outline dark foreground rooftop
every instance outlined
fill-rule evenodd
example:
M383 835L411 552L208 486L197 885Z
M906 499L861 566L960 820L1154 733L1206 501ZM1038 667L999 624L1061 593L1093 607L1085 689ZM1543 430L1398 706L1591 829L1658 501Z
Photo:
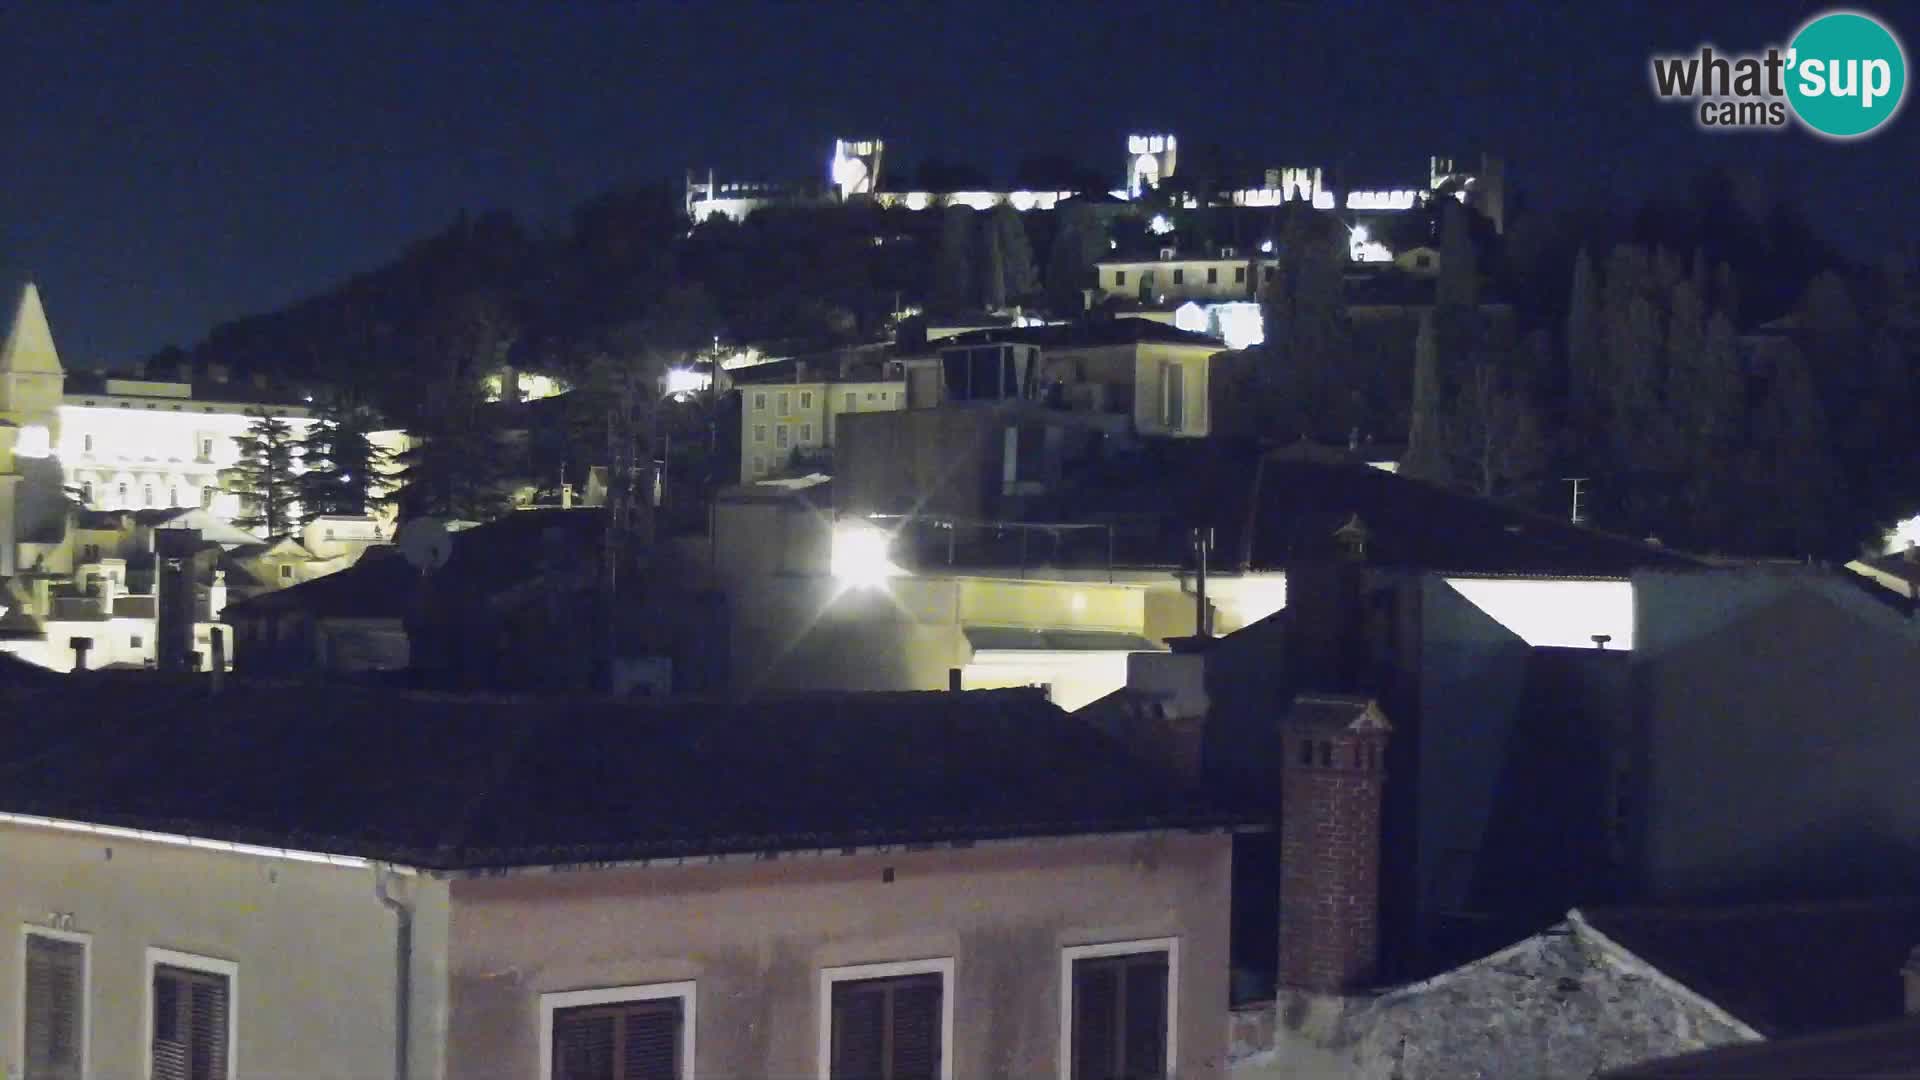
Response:
M597 862L1225 826L1235 820L1031 690L822 696L743 703L474 698L311 686L235 685L215 696L191 682L67 679L58 691L19 691L2 703L11 720L0 728L0 811L381 860L440 870Z
M1751 1080L1881 1080L1920 1077L1920 1017L1897 1022L1777 1042L1746 1043L1640 1065L1604 1074L1603 1080L1680 1080L1712 1077Z

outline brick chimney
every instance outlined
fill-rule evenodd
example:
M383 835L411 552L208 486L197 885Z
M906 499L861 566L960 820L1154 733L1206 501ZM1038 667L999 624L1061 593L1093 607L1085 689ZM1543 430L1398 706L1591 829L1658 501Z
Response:
M1382 807L1386 748L1391 727L1373 699L1356 695L1300 694L1280 727L1283 752L1280 872L1279 984L1284 989L1340 996L1364 989L1376 978L1379 958L1379 893Z

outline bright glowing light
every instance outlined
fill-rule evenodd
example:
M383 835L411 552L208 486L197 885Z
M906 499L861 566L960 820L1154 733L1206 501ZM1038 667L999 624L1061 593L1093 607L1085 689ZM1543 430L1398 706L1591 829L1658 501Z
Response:
M46 458L51 456L52 452L49 430L44 426L33 425L22 428L16 442L14 453L17 457L28 458Z
M1325 210L1334 209L1334 198L1331 192L1322 190L1314 194L1312 203L1315 209Z
M1385 245L1371 239L1366 226L1355 226L1350 229L1350 260L1357 262L1392 262L1392 253Z
M1259 304L1250 302L1229 302L1204 305L1191 301L1175 310L1174 325L1179 329L1220 337L1230 349L1243 349L1264 342L1264 322Z
M1910 544L1920 543L1920 515L1902 521L1886 534L1883 552L1888 554L1906 550Z
M1174 227L1172 222L1164 215L1155 215L1148 224L1149 231L1156 235L1162 235L1172 232Z
M1448 586L1531 646L1594 648L1593 635L1609 634L1608 650L1628 651L1634 647L1634 592L1628 581L1551 581L1504 579L1446 578Z
M1386 191L1354 191L1348 193L1346 203L1348 209L1397 210L1411 209L1415 204L1419 194L1411 190L1388 190Z
M868 522L857 520L838 522L833 529L830 573L847 588L882 588L888 578L900 575L903 571L890 561L891 535L884 530Z
M1263 240L1260 246L1261 253L1273 253L1275 245L1272 239Z
M688 369L674 368L667 371L664 381L666 394L670 396L679 396L706 391L711 386L712 378L708 373Z

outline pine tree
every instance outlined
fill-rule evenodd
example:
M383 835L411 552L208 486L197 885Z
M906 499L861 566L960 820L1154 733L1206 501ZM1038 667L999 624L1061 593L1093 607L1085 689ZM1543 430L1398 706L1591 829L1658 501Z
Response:
M1739 490L1738 477L1746 411L1744 377L1739 366L1733 327L1724 315L1716 312L1706 322L1699 351L1690 363L1673 367L1669 373L1669 400L1673 402L1684 438L1685 480L1680 493L1687 521L1685 532L1691 544L1706 550L1737 548L1743 539L1737 534Z
M1746 476L1749 491L1744 522L1749 534L1770 554L1811 555L1826 552L1834 540L1833 496L1839 479L1829 449L1826 419L1802 352L1789 341L1782 340L1771 347L1767 392L1754 417L1752 438L1748 446Z
M1091 286L1096 263L1106 247L1105 237L1098 221L1086 207L1069 205L1066 209L1056 211L1056 228L1049 252L1045 286L1049 306L1055 315L1077 314L1086 306L1083 290Z
M973 210L964 206L950 205L943 212L941 240L934 267L932 306L937 311L956 312L965 310L972 306L975 295Z
M1456 202L1449 200L1444 210L1441 234L1441 262L1436 291L1436 307L1451 306L1471 310L1478 306L1479 276L1476 251L1472 239L1467 209Z
M226 489L240 496L242 511L234 523L241 528L262 531L267 537L287 535L295 519L299 490L296 469L298 443L288 422L282 417L268 414L265 410L255 410L245 433L235 439L239 462L223 472Z
M360 516L367 514L373 491L392 460L391 453L370 439L379 424L371 410L332 400L322 407L305 436L300 441L300 457L303 468L298 481L302 525L324 515Z
M1039 279L1034 264L1034 256L1022 216L1011 204L1003 202L996 206L990 217L990 222L998 238L999 257L1002 269L1002 283L1009 301L1018 302L1030 299L1039 288Z
M1588 252L1583 247L1575 259L1567 324L1568 402L1570 419L1576 431L1584 437L1593 438L1604 429L1605 375L1607 356L1601 285Z
M1452 460L1448 448L1453 438L1447 428L1445 392L1442 381L1434 311L1422 313L1416 338L1412 397L1407 450L1400 470L1408 476L1446 485L1453 481Z
M397 507L401 517L435 516L484 522L505 510L509 504L508 475L504 445L476 382L458 378L445 381L431 394L419 420L406 430L412 444L396 458L402 468L396 477L397 487L384 501Z
M980 274L979 294L982 307L989 311L998 311L1006 308L1008 299L1007 270L1001 234L992 217L988 216L980 221L981 251L978 267Z
M1304 210L1291 215L1284 230L1274 280L1266 286L1262 300L1266 336L1258 369L1268 402L1263 414L1275 427L1266 433L1285 441L1318 435L1342 436L1367 418L1355 416L1349 396L1341 392L1349 373L1351 342L1344 300L1344 229L1330 215Z

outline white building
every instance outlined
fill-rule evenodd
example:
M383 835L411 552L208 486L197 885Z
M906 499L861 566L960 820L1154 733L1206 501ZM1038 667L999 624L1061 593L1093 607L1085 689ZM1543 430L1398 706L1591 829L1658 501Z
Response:
M1097 263L1098 286L1103 298L1137 300L1143 303L1161 304L1195 300L1233 301L1251 299L1258 295L1258 288L1273 279L1278 263L1277 257L1224 246L1211 253L1182 252L1166 246L1153 258L1104 258Z
M96 509L204 508L229 521L240 512L238 496L222 491L220 474L240 459L235 440L263 413L286 419L297 439L311 424L311 410L303 406L252 400L240 389L213 397L195 397L192 384L107 377L92 388L69 376L62 367L36 287L29 283L22 292L0 361L0 419L13 425L9 457L57 459L66 486L77 490L86 506ZM10 463L0 459L0 472L13 472Z
M824 463L835 442L839 417L851 413L892 411L907 408L906 382L898 381L827 381L769 384L745 384L740 387L742 417L741 434L741 482L746 483L783 472L796 457L808 467Z

